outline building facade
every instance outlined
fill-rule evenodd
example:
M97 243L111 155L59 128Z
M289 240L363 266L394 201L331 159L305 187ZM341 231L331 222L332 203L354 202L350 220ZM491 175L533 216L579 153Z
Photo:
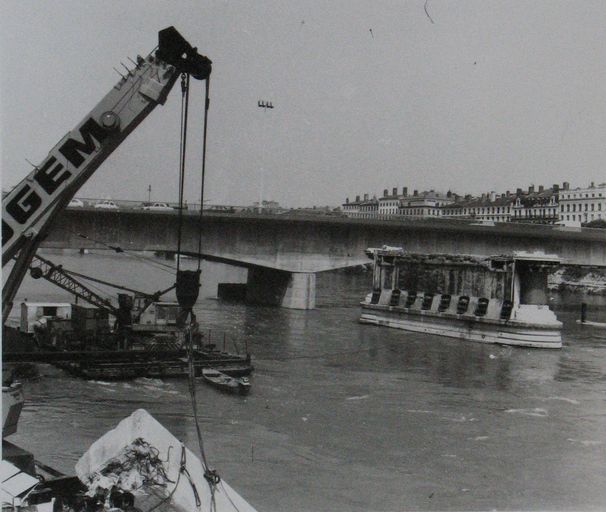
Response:
M441 216L441 207L455 203L455 196L450 192L443 194L434 190L419 192L416 189L411 196L402 197L400 204L399 213L400 217L407 219L422 218L436 218Z
M545 189L541 185L535 193L534 186L530 186L527 194L517 194L513 206L513 214L511 221L518 222L548 224L555 224L559 219L558 199L560 189L558 185L554 185L551 189Z
M513 199L508 192L503 195L499 195L494 192L483 194L478 198L474 198L467 196L461 200L453 204L444 206L441 213L442 218L466 219L484 222L509 222L511 217L511 204Z
M560 221L564 224L574 225L591 222L597 220L606 220L606 183L602 183L596 186L592 182L589 187L572 189L566 187L560 192L559 203L559 215Z
M483 222L515 222L549 224L557 223L578 225L596 220L606 220L606 183L570 190L569 183L565 182L561 187L556 183L550 188L530 186L527 190L517 189L515 193L506 192L502 194L492 192L483 194L479 197L466 196L462 197L450 192L444 194L433 190L420 192L416 190L410 196L406 186L399 195L394 187L390 195L386 188L382 197L369 199L366 193L362 201L358 195L356 201L343 204L343 213L347 216L365 218L400 219L412 219L435 218L469 220Z

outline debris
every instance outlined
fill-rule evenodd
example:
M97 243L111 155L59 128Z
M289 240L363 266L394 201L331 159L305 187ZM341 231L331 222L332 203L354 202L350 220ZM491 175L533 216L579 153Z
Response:
M97 496L117 488L122 491L127 491L135 493L145 486L151 486L166 487L167 483L171 482L167 477L162 460L160 459L158 450L141 438L136 438L132 443L124 448L121 453L111 459L102 468L88 476L88 481L85 482L88 487L87 496Z
M200 504L214 502L216 511L236 510L254 512L253 508L224 481L206 474L200 459L143 409L139 409L96 441L80 459L76 466L77 477L89 487L89 495L97 491L95 497L98 502L102 495L106 500L111 499L112 492L130 498L129 494L136 495L137 507L148 510L162 506L162 510L187 511L200 510Z

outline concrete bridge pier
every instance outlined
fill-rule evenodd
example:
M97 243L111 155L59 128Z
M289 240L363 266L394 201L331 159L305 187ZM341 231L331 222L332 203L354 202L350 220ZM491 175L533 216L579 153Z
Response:
M316 293L316 274L308 272L290 272L259 267L249 268L246 290L246 301L250 303L279 306L292 309L314 309Z

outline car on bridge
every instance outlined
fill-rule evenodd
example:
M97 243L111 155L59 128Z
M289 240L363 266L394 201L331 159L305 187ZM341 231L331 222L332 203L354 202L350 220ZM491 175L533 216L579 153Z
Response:
M120 208L116 205L116 203L111 200L107 199L109 200L104 200L99 202L94 205L94 208L109 209L116 209Z
M84 207L84 202L81 200L76 198L72 198L69 203L68 206L70 208L80 208Z
M171 211L174 209L166 203L160 202L157 202L143 206L142 210L155 211Z

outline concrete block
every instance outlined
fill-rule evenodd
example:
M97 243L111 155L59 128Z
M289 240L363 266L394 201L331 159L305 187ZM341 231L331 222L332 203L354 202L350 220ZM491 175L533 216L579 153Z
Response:
M293 273L260 267L249 268L246 290L246 300L250 303L279 306L294 309L315 309L316 281L316 273Z

